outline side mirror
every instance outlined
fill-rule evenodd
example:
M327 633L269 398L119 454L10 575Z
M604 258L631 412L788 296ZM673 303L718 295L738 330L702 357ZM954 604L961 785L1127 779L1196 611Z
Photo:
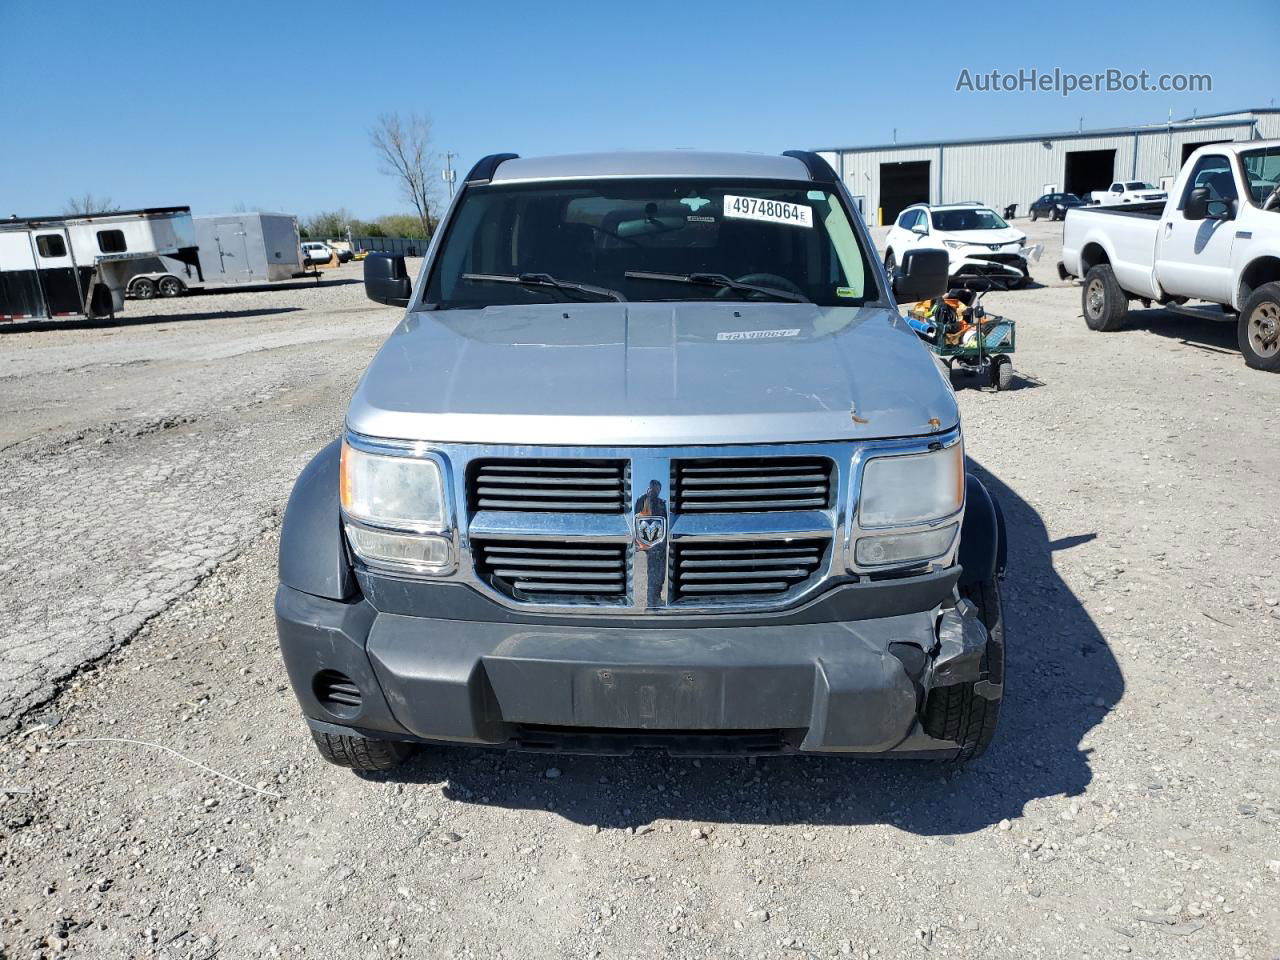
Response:
M949 271L949 256L945 250L922 249L906 251L891 280L894 297L900 303L931 300L944 295L948 289Z
M404 256L382 253L369 253L364 262L364 282L366 294L369 299L386 305L403 307L408 305L412 292L412 281L408 275Z
M912 226L911 231L914 234L921 236L928 236L928 228L922 223L917 223Z
M1184 214L1186 219L1196 221L1207 219L1223 221L1234 219L1234 208L1232 202L1226 199L1210 199L1208 187L1201 186L1193 189L1184 205Z

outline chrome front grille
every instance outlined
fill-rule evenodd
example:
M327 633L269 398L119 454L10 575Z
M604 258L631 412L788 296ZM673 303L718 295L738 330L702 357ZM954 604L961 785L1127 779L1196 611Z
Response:
M627 595L627 550L624 545L562 542L537 540L520 542L506 541L473 541L472 547L477 574L494 588L517 600L531 602L550 602L623 603Z
M831 483L834 465L830 459L819 457L761 457L747 458L705 458L673 461L672 490L673 509L682 512L748 512L823 509L831 505Z
M821 568L831 540L815 539L737 542L689 541L677 541L671 547L672 602L705 602L714 598L777 597L806 582Z
M471 463L468 480L468 501L472 510L499 510L503 511L619 513L625 511L626 460L576 460L535 458L506 460L482 460Z

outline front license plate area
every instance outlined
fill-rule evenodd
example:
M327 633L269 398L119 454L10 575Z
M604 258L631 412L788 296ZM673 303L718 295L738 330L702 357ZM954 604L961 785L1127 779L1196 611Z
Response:
M719 672L700 668L665 669L658 671L648 668L622 667L592 667L579 670L575 676L574 693L574 722L583 726L637 729L670 729L679 730L712 729L721 726L722 680Z

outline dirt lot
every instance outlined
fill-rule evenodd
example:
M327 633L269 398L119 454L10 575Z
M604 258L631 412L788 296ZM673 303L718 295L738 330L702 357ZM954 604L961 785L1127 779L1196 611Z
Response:
M1144 311L1120 334L1089 334L1078 314L1079 290L1053 279L1058 225L1018 223L1051 245L1034 274L1044 285L990 297L991 306L1019 320L1018 389L998 395L959 385L970 455L1006 508L1013 546L1005 596L1013 659L1001 729L992 752L966 769L802 758L752 761L544 757L465 750L423 754L395 777L360 778L319 761L299 717L275 647L271 607L279 515L296 472L336 432L356 377L399 313L364 301L355 264L331 273L326 284L129 305L121 325L0 331L0 914L0 958L481 957L1132 957L1277 960L1280 948L1280 378L1248 370L1235 351L1233 327ZM163 745L256 787L246 790L154 747L77 738L131 738Z

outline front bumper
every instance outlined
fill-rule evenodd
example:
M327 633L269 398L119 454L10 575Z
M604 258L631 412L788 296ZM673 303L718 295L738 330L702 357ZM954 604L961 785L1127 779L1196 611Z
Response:
M747 626L608 626L437 619L378 611L364 598L349 603L319 598L282 585L275 596L278 634L289 677L308 722L317 729L393 739L613 753L621 744L675 747L686 752L793 751L950 755L957 745L925 735L918 721L930 689L980 680L988 636L971 603L848 622L769 623ZM336 681L347 692L337 700L330 694Z

